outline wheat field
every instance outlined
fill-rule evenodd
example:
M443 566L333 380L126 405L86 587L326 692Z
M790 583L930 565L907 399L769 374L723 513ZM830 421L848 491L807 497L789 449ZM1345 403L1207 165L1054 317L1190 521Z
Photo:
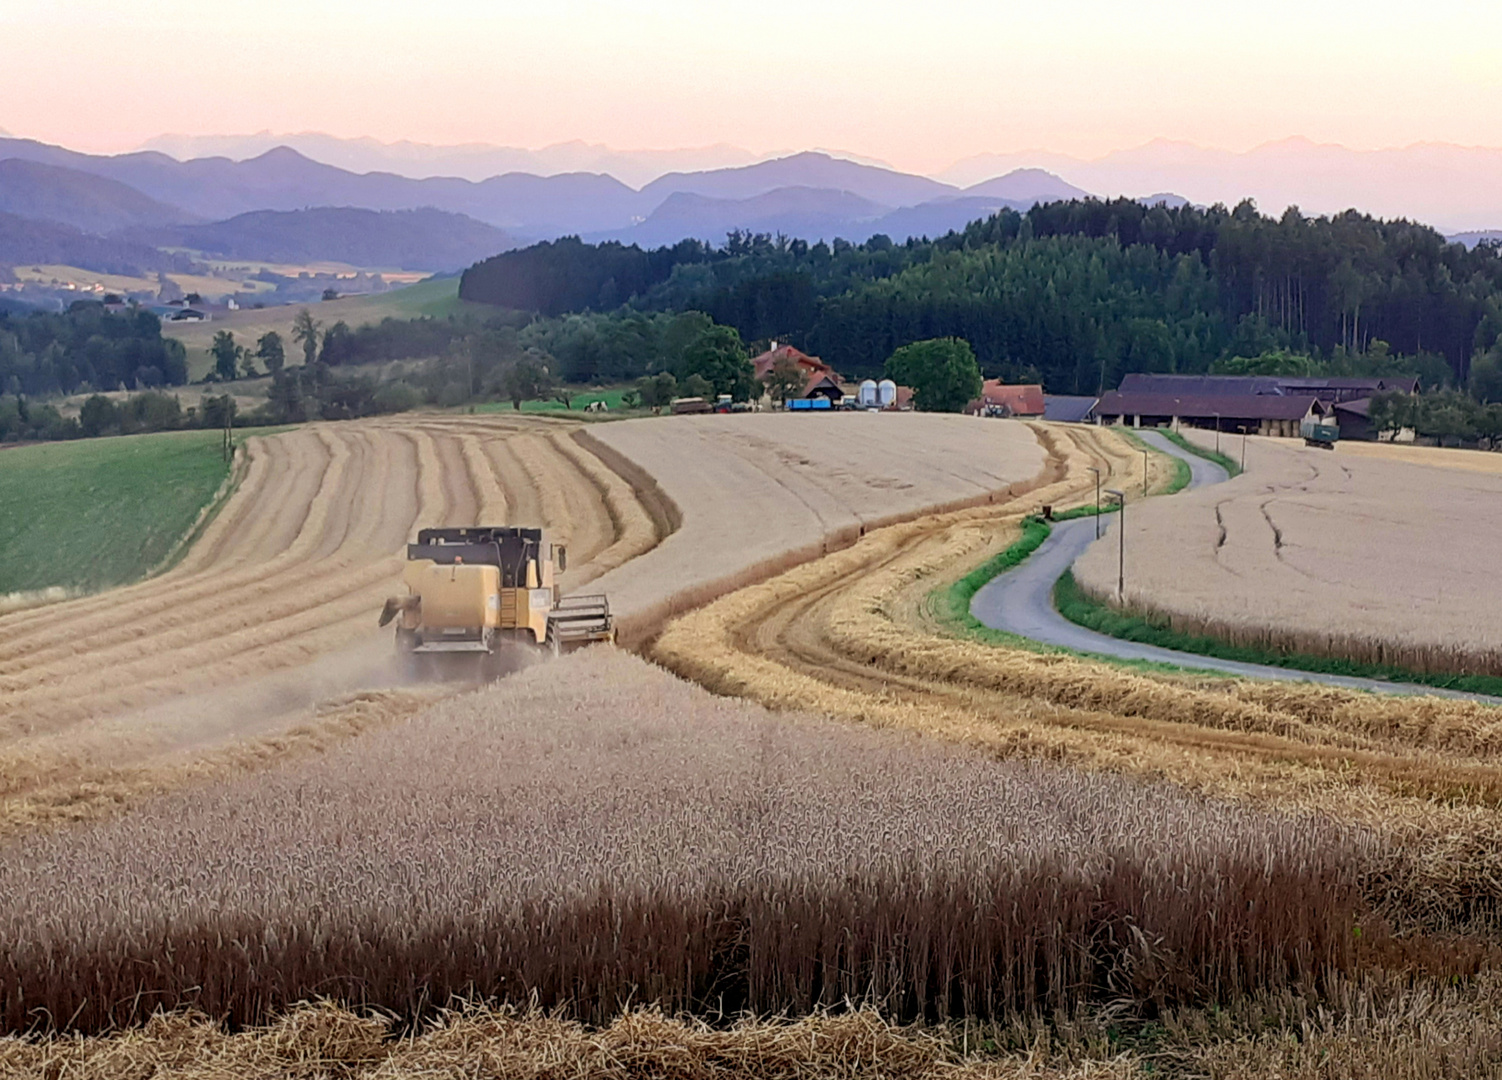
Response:
M183 755L100 770L99 759L138 738L80 664L81 712L61 701L33 742L11 730L9 830L0 830L0 998L6 1031L50 1030L48 1038L0 1040L0 1072L22 1076L162 1075L875 1076L1474 1076L1502 1069L1502 1038L1487 1021L1502 866L1498 713L1476 704L1142 671L957 636L936 603L947 584L1017 538L1025 514L1093 501L1092 465L1138 498L1142 453L1109 430L950 419L844 429L833 451L805 418L692 419L590 427L424 414L295 432L303 465L271 469L271 445L205 539L160 585L0 618L0 651L14 618L110 618L112 604L135 605L154 635L171 635L174 596L209 609L205 574L242 582L220 607L263 602L282 627L310 625L320 665L338 657L339 620L311 624L319 588L363 589L396 517L439 505L459 520L545 521L572 545L575 587L609 588L642 651L717 697L616 650L596 649L476 692L448 686L323 692L297 723L205 722L205 696L232 686L237 653L206 633L125 649L121 619L97 639L127 671L161 672L148 706L167 730L197 732ZM63 661L67 621L12 671ZM250 620L228 631L260 657L281 656ZM946 473L917 452L930 445L965 465ZM252 580L270 564L286 588L256 591ZM1149 1044L1119 1042L1121 1025L1153 1032ZM1173 471L1154 456L1151 484L1162 487ZM390 477L378 497L354 475Z
M1166 1007L1338 974L1353 968L1365 834L1302 814L1269 814L1118 778L1026 763L1000 763L938 741L848 727L716 698L620 652L591 649L278 768L192 789L82 829L33 832L0 845L0 1026L14 1032L42 1013L87 1031L141 1022L155 1009L191 1006L238 1023L257 1023L319 993L409 1016L462 995L556 1008L598 1023L641 1001L675 1010L800 1014L857 1000L900 1020L1001 1017L1125 993Z
M1502 590L1488 568L1486 549L1502 527L1502 476L1468 464L1474 456L1487 465L1495 455L1401 447L1343 448L1337 453L1307 449L1292 440L1252 439L1248 450L1248 473L1231 481L1152 504L1127 520L1126 605L1186 632L1212 636L1256 648L1336 657L1435 674L1502 674L1502 628L1495 616ZM1115 600L1116 546L1099 543L1078 560L1074 576L1086 593ZM1451 465L1458 454L1467 465Z
M1086 429L1042 429L1052 441L1057 480L1010 505L935 516L872 533L850 548L737 592L675 621L657 638L650 655L678 674L714 689L780 708L812 709L882 727L915 730L984 748L1000 757L1058 760L1086 768L1168 780L1193 790L1274 806L1302 806L1372 828L1386 838L1368 876L1368 897L1394 920L1435 929L1495 921L1501 901L1502 837L1494 808L1502 798L1502 713L1478 703L1436 698L1400 698L1314 686L1137 671L1069 655L956 638L929 605L943 586L1018 538L1022 516L1044 501L1064 506L1094 494L1085 465L1122 469L1105 450L1116 436Z

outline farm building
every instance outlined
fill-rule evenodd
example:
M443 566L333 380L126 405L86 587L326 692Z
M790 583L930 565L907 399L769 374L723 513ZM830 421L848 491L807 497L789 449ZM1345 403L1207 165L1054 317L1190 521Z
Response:
M1411 377L1327 377L1195 375L1136 373L1123 376L1120 393L1150 393L1200 396L1255 395L1313 396L1328 404L1369 398L1378 393L1396 391L1412 394L1418 391L1418 379Z
M1368 412L1372 395L1387 392L1417 393L1418 379L1409 377L1339 377L1172 375L1141 373L1124 376L1120 389L1101 397L1096 413L1104 423L1121 422L1134 425L1183 424L1200 427L1220 426L1221 430L1273 435L1297 434L1300 421L1306 417L1339 424L1344 438L1373 438Z
M1297 436L1304 419L1323 420L1333 409L1312 395L1252 394L1182 394L1108 391L1100 400L1096 410L1098 419L1105 424L1122 423L1133 427L1189 425L1199 427L1218 427L1224 431L1277 436Z
M1096 417L1096 408L1099 398L1092 396L1044 395L1045 405L1043 419L1050 421L1073 423L1092 423Z
M964 411L970 415L1042 418L1045 412L1045 401L1042 387L1037 384L1007 384L995 379L984 382L981 396L968 404Z
M769 379L772 370L779 362L792 361L805 373L806 383L800 397L826 397L836 404L841 400L845 392L834 369L817 358L808 355L789 345L779 345L774 340L767 351L751 359L756 377L764 383Z

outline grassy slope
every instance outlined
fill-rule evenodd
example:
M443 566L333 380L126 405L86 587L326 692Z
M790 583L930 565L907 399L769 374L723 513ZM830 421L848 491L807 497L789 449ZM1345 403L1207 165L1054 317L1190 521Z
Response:
M221 456L219 431L190 431L107 438L11 448L0 451L0 587L0 595L59 586L82 591L96 590L140 578L161 563L188 531L228 475L229 467Z
M205 323L164 324L163 333L181 341L187 349L190 379L202 378L213 366L208 350L216 333L224 329L232 332L238 344L254 347L256 339L273 329L282 336L290 362L300 362L301 352L291 337L292 323L299 311L306 306L325 328L342 319L353 327L390 317L407 319L425 316L442 317L471 309L492 313L495 309L462 301L458 297L459 278L455 277L424 281L407 287L369 296L351 297L332 301L244 310L227 314Z

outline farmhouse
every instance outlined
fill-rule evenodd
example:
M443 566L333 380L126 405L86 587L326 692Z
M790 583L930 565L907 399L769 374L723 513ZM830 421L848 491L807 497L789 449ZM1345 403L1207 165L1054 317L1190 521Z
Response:
M994 379L984 381L981 397L971 401L964 410L968 415L1041 418L1045 413L1045 401L1042 388L1039 384L1006 384Z
M803 398L826 397L836 404L841 400L845 392L833 368L822 362L819 358L810 356L791 346L773 341L767 351L752 359L755 376L765 384L768 380L774 367L780 362L793 361L805 375L805 386L798 396Z

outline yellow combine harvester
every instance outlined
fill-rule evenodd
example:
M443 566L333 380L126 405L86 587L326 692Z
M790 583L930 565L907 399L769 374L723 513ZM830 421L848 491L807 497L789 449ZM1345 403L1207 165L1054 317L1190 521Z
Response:
M551 542L545 530L519 527L425 528L408 548L403 578L409 595L388 598L379 620L382 627L397 619L396 648L410 675L469 674L486 676L514 668L531 656L559 653L614 638L613 622L605 595L561 598L555 577L566 569L566 548Z

